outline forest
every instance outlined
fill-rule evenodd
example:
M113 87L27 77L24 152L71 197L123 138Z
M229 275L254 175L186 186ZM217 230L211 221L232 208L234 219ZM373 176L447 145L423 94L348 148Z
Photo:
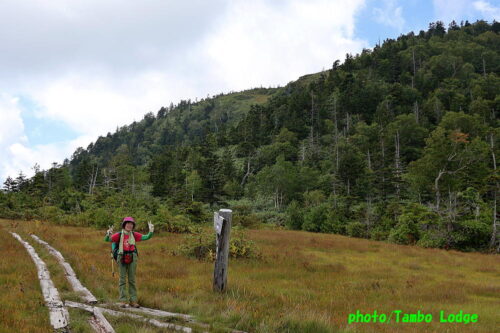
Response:
M44 170L35 164L32 178L20 173L7 178L0 193L0 217L14 219L40 219L63 225L103 227L118 223L123 216L134 216L138 221L152 220L159 231L190 233L199 225L212 222L212 212L220 208L234 209L234 224L249 228L268 226L325 233L333 233L395 243L467 251L499 252L500 243L497 205L500 179L497 169L500 141L498 111L500 107L500 23L481 21L452 23L447 27L440 21L431 23L426 31L412 32L382 42L355 55L347 54L344 60L332 60L331 69L303 76L279 88L256 88L240 92L223 93L196 101L184 100L145 114L142 120L117 128L115 132L100 137L86 148L78 148L71 157Z

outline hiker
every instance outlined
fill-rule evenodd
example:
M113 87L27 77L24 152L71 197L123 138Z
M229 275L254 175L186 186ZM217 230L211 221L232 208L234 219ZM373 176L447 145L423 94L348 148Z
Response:
M119 299L121 307L128 307L129 305L133 307L139 307L135 282L135 274L137 265L138 253L135 243L141 241L148 240L152 237L154 229L154 225L148 220L149 233L145 235L134 231L136 223L132 217L125 217L122 221L122 231L113 234L113 225L108 229L104 240L112 242L113 255L116 260L119 267L120 278L119 281ZM129 297L127 296L126 287L126 279L128 276L128 285Z

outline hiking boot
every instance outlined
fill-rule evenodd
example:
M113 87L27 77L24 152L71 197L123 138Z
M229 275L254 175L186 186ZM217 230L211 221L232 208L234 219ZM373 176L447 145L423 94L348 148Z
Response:
M131 302L130 305L131 306L135 308L139 308L141 306L136 302Z
M120 302L119 305L121 308L125 308L130 307L128 306L130 305L125 302Z

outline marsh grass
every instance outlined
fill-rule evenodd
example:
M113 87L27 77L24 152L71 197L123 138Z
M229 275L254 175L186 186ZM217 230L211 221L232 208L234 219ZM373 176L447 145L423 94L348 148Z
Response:
M247 230L247 236L262 250L262 260L230 259L227 291L221 294L212 292L213 263L196 260L178 254L175 250L183 241L183 235L165 233L157 234L149 241L138 244L139 252L137 279L139 301L144 306L194 315L201 321L213 325L212 331L223 331L224 327L256 332L389 332L401 331L422 332L493 332L499 325L498 318L500 278L497 268L500 261L498 256L405 246L335 235L283 230ZM46 223L19 222L16 226L5 220L0 222L2 230L13 230L26 233L33 232L59 250L71 264L82 283L102 301L115 301L118 296L118 276L111 277L110 243L103 242L104 231L87 228L54 226ZM408 312L422 311L433 313L434 319L432 323L405 324L401 323L381 324L367 323L347 324L348 314L359 310L365 314L373 311L389 313L398 309ZM441 309L448 313L460 310L480 315L478 323L466 325L462 324L439 323L438 314ZM31 261L24 267L17 267L15 263L3 258L2 265L13 265L19 271L32 271L36 282L36 269ZM37 284L30 292L31 297L41 293ZM23 248L14 256L28 257ZM126 332L133 323L127 322L121 331ZM155 328L144 328L140 325L135 328L145 332ZM26 311L16 315L22 318L31 314ZM204 232L213 234L213 228L207 226ZM30 321L47 320L43 315Z
M4 229L0 229L0 241L2 245L2 249L0 257L0 332L49 332L51 328L47 309L44 305L44 301L38 279L36 267L25 248L13 237Z

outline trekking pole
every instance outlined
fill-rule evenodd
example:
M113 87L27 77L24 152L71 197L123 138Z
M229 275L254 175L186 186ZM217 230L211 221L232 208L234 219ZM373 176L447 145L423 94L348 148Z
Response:
M114 266L113 261L114 261L113 250L112 250L110 254L111 256L112 273L113 278L115 274L114 270ZM113 229L113 227L114 226L110 225L108 230L107 233L107 237L110 237ZM113 249L113 247L111 248Z

